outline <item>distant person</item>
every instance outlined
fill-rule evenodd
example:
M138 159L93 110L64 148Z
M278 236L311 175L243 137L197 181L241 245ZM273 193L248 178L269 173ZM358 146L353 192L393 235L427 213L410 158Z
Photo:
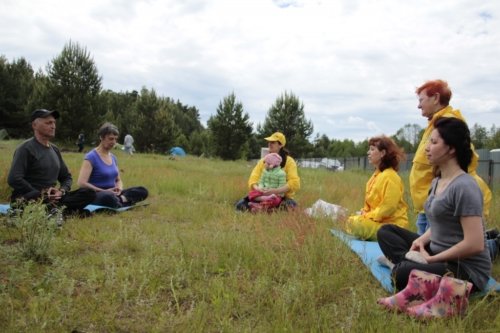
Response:
M95 193L87 189L79 189L71 192L72 176L64 161L58 148L49 141L55 137L56 121L59 117L59 112L42 109L37 109L31 115L31 125L34 132L34 137L22 143L15 151L10 171L8 177L8 183L13 189L11 202L21 204L25 202L39 199L48 204L49 208L65 207L64 213L81 212L95 197Z
M77 143L78 148L78 152L82 152L84 148L85 138L84 134L82 133L81 132L78 136Z
M290 156L288 151L284 148L286 144L286 137L280 132L276 132L264 139L268 142L269 153L277 153L282 159L280 166L286 174L286 184L278 188L269 189L262 191L263 195L284 195L284 197L280 207L290 208L294 208L298 205L293 198L295 194L300 188L300 179L298 175L297 166L295 160ZM258 185L261 177L265 169L265 163L264 159L261 159L254 168L248 181L249 190L259 189ZM250 209L249 203L251 199L247 196L236 203L236 210L245 211Z
M376 235L379 228L386 224L394 224L404 228L408 227L407 205L404 199L404 187L403 182L397 172L399 168L399 163L405 156L403 150L397 146L393 140L385 136L374 137L369 140L368 161L375 167L375 171L368 181L366 185L364 206L358 214L349 216L345 224L346 231L358 238L366 240L371 240L376 239Z
M129 154L132 155L135 150L133 144L134 144L134 140L132 136L129 134L127 134L124 138L124 151Z
M460 111L452 108L449 104L452 94L447 82L440 80L426 81L424 84L416 89L416 93L419 101L418 108L421 109L422 115L428 119L428 123L414 157L409 179L410 183L410 192L414 209L418 213L416 222L418 234L423 234L428 227L428 223L426 215L424 212L424 204L427 198L429 190L433 177L433 167L427 159L425 149L431 135L436 119L443 117L452 117L465 121ZM488 185L477 175L476 170L478 163L478 157L471 142L471 147L473 152L472 161L469 167L468 171L477 182L480 187L483 194L484 206L484 215L487 220L489 213L489 208L492 195Z
M253 212L279 207L283 198L284 194L275 194L265 195L264 192L269 189L275 189L286 185L286 173L282 170L280 166L282 159L280 155L276 153L269 153L264 158L265 168L258 184L250 191L248 196L249 200L249 206Z
M116 157L111 152L117 142L119 135L118 127L110 123L105 123L99 129L98 134L100 141L99 146L87 153L81 167L78 182L79 186L96 191L96 196L92 204L115 208L129 206L146 199L148 195L147 189L141 186L124 189L120 174Z
M403 310L416 317L437 317L446 316L456 313L460 304L467 305L467 298L470 291L485 291L492 267L485 239L483 216L483 196L476 180L468 172L474 154L472 148L469 129L463 120L451 117L434 119L434 127L425 151L430 164L438 170L432 182L424 207L430 225L424 234L420 235L394 225L385 225L378 230L378 243L387 260L387 264L391 269L396 289L403 291L395 296L379 299L378 303L388 308ZM418 299L423 304L408 308L410 304ZM450 274L457 279L451 279Z

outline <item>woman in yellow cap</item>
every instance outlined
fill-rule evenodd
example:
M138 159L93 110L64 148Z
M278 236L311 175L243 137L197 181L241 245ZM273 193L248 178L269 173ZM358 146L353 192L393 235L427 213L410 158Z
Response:
M263 195L284 195L284 199L281 204L281 207L289 208L293 208L297 205L294 199L295 192L300 189L300 179L298 175L297 166L295 160L290 156L288 151L284 148L286 144L286 139L283 133L279 132L275 132L271 136L264 138L268 143L269 153L276 153L280 155L282 159L280 166L286 172L286 185L276 188L268 189L263 192ZM249 190L253 190L257 189L261 176L265 169L265 164L264 159L261 159L254 168L249 178L248 183ZM236 209L242 211L249 210L249 200L248 196L236 202Z

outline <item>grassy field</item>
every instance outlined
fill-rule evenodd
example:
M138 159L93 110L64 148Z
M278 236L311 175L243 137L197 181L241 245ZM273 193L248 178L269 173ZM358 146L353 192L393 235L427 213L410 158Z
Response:
M86 219L71 218L56 234L49 252L51 262L42 264L23 259L17 252L18 230L0 222L0 332L303 332L339 331L366 332L426 331L433 332L500 332L500 297L496 295L473 300L466 317L422 323L400 315L385 312L375 304L376 299L387 294L350 250L328 232L335 225L327 219L312 220L302 211L319 198L342 205L353 211L361 209L368 172L333 172L299 169L303 187L296 196L301 208L296 211L257 215L234 212L233 203L246 193L246 182L253 165L247 162L226 162L188 157L174 161L159 155L135 155L131 157L116 151L125 186L144 185L150 190L149 206L114 215L98 214ZM0 141L0 203L9 200L6 179L13 151L18 142ZM67 151L63 156L76 179L83 155ZM490 226L500 226L500 193L497 189L492 206ZM500 265L497 261L492 275L500 281Z

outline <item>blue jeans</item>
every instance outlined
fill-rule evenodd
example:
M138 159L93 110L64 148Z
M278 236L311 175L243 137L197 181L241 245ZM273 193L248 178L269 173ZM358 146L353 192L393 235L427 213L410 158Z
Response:
M418 235L422 235L427 230L429 226L427 218L425 214L423 213L419 213L417 216L416 227L417 225L417 233Z
M496 239L487 239L486 242L490 255L491 261L492 261L497 257L499 250L499 244L498 244Z

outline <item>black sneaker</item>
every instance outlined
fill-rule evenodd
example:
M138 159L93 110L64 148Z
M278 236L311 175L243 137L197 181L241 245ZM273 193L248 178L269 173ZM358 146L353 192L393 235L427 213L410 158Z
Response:
M493 228L493 229L486 230L485 235L486 233L486 239L497 239L500 234L499 230L497 228Z

